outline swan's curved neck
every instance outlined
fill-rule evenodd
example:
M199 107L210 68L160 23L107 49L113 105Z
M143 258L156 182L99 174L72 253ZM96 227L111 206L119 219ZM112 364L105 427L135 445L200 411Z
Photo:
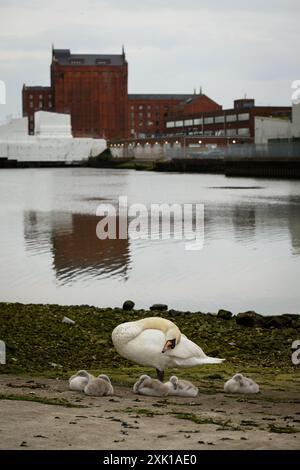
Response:
M141 326L143 330L146 329L157 329L165 333L166 339L166 341L171 340L175 338L176 339L176 343L178 344L181 338L181 333L178 327L172 322L163 318L157 317L149 317L151 318L147 318L140 320L137 321Z

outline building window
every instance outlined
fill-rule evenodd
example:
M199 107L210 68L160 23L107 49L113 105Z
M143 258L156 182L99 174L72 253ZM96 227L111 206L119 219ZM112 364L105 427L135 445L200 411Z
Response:
M139 117L140 119L143 118L143 113L139 113Z
M141 110L143 109L143 105L139 105L138 109Z
M84 63L84 59L71 59L69 62L70 64L75 65L83 65Z
M132 104L130 108L132 110L134 110L134 106Z
M149 111L147 114L148 119L149 118L151 118L151 113Z
M48 106L50 107L48 108L52 108L52 102L49 102Z
M194 119L194 125L201 125L202 123L202 118L200 119Z
M244 113L242 114L238 114L238 120L240 121L249 120L250 118L250 114L248 113Z
M215 116L215 123L224 123L225 121L225 117L224 115L222 116Z
M238 135L241 136L250 136L250 129L248 128L241 128L239 129L238 130Z
M34 102L30 101L29 106L31 108L33 108L33 103Z
M234 114L230 115L227 115L226 118L226 122L233 122L237 121L237 116Z
M214 122L214 118L212 117L206 117L208 118L204 118L204 123L207 124L213 124Z
M174 128L175 126L175 122L173 121L171 122L167 122L166 125L167 128Z
M151 110L151 105L148 105L147 108L149 110Z
M176 121L175 123L175 127L183 127L183 121Z
M42 109L43 105L43 104L40 100L39 104L39 108Z
M237 130L235 129L227 129L226 134L228 136L235 136L237 134Z
M184 123L185 126L192 126L193 124L193 120L191 119L189 120L185 120Z
M96 59L96 65L108 65L112 62L108 59Z
M153 125L153 121L148 121L147 124L148 126L152 126Z

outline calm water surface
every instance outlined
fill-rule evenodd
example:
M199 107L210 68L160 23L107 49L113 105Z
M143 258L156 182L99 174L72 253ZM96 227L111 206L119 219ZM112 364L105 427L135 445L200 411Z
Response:
M283 313L300 313L300 183L295 181L278 181L248 178L227 178L221 175L167 174L114 170L76 169L0 170L0 216L1 220L0 241L0 301L43 302L67 304L87 304L101 306L120 306L125 299L134 299L137 307L144 308L155 302L165 302L172 308L196 311L215 311L222 307L236 312L253 309L264 314ZM203 249L198 251L185 251L185 241L171 240L111 240L99 241L96 236L96 208L102 201L116 203L119 195L127 195L129 203L200 203L205 204L205 241Z

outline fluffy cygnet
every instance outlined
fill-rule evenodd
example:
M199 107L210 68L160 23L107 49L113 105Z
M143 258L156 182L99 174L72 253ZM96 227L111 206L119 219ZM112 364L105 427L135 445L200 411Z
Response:
M133 389L134 392L143 395L152 396L156 396L160 397L169 395L168 394L168 387L163 383L156 379L152 379L147 375L142 375L136 383L134 384Z
M84 390L85 394L89 395L90 396L104 396L113 395L114 391L114 390L109 377L106 375L102 374L95 378L91 379L85 387Z
M84 370L80 370L74 375L70 377L69 382L69 386L70 390L75 391L83 391L86 385L88 384L89 380L94 379L94 376L90 374L86 371Z
M191 383L191 382L184 380L179 380L177 376L172 376L166 384L168 387L169 392L168 393L169 395L185 397L196 397L198 394L198 388Z
M242 374L236 374L224 384L224 392L226 393L230 393L235 394L233 393L248 394L254 394L259 392L259 385L254 382L253 380L243 376Z

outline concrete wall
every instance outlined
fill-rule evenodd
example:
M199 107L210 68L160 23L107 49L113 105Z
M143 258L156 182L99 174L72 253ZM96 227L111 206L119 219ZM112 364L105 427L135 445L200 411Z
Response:
M255 117L255 144L259 145L263 144L267 144L269 139L283 138L287 138L291 137L292 131L292 127L291 122L287 120L274 118L264 117Z

